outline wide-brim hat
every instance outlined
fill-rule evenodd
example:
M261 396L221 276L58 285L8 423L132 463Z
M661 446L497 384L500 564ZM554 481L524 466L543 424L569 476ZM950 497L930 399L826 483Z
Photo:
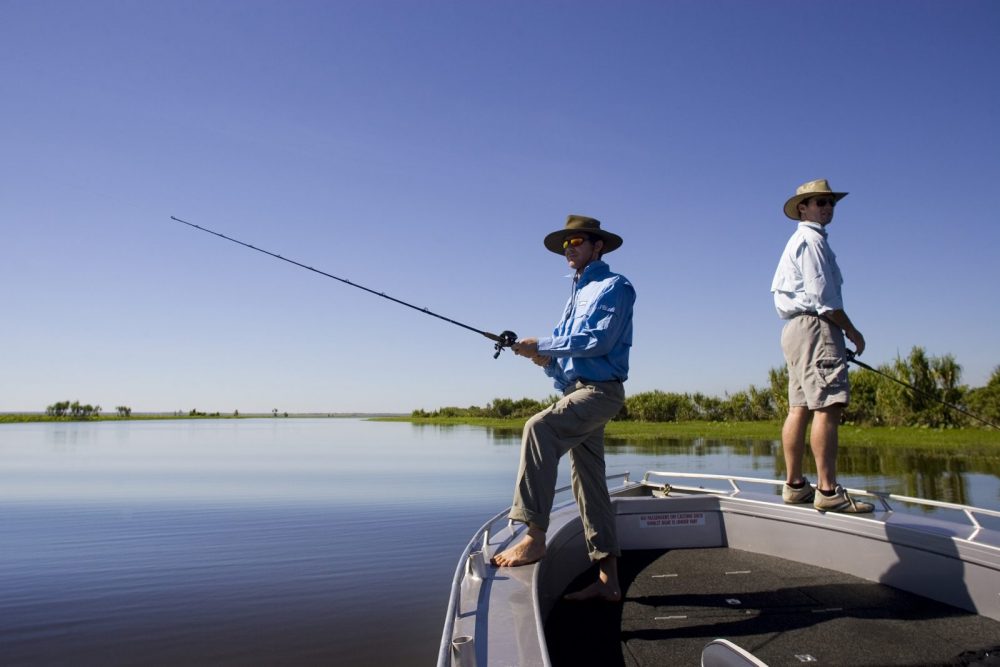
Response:
M809 198L824 195L831 196L835 202L847 196L848 192L834 192L826 179L820 179L808 182L798 187L794 196L787 200L784 206L784 212L787 217L797 221L799 220L799 214L797 208L798 204Z
M544 246L552 252L563 255L565 251L563 245L565 238L572 235L581 233L598 237L604 242L603 253L608 253L620 247L623 243L623 239L617 235L602 229L600 221L589 217L577 215L569 215L564 228L548 234L544 239Z

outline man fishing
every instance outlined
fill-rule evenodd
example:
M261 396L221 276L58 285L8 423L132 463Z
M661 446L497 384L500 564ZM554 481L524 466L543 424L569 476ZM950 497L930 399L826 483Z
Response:
M623 238L602 229L599 220L570 214L564 228L544 237L545 248L564 257L573 271L571 295L551 337L525 338L514 344L512 350L542 367L564 398L530 418L524 426L520 464L509 519L527 524L527 532L521 541L491 558L494 566L513 567L534 563L546 554L546 532L553 503L559 458L566 453L570 456L572 489L580 511L590 560L598 562L599 578L593 585L565 597L576 600L595 599L618 602L622 596L618 579L617 559L620 554L613 511L605 479L604 426L620 411L625 399L623 383L627 378L633 321L634 288L624 276L612 272L602 256L622 246Z
M787 471L787 480L782 493L784 502L795 504L812 503L817 510L850 513L873 512L874 505L853 499L836 481L836 463L839 425L843 409L849 402L849 382L845 336L855 345L857 356L865 350L865 340L845 312L841 292L842 276L827 238L827 227L832 222L836 204L848 193L833 192L825 178L799 185L794 196L786 201L783 210L797 225L780 258L771 286L776 310L785 323L781 336L781 345L787 363L789 412L782 430L782 442ZM811 443L817 470L818 482L815 492L802 473L805 433L811 416Z

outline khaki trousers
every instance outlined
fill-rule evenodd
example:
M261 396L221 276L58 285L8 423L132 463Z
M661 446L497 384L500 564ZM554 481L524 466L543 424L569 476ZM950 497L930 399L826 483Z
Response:
M543 530L547 530L553 502L559 460L567 451L570 455L572 490L580 511L590 559L597 561L611 555L620 556L615 526L615 521L605 477L604 443L603 439L605 426L621 409L625 396L621 382L590 382L578 381L573 388L568 389L561 400L530 418L523 430L521 457L510 518L516 521L532 524Z

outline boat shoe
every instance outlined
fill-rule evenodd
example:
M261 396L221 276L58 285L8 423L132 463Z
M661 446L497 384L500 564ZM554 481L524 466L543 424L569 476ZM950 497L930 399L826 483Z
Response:
M844 513L869 513L874 511L874 504L853 499L843 487L838 484L835 489L835 494L832 496L827 496L819 492L815 492L815 497L813 502L815 509L822 511Z
M800 488L793 488L787 482L783 485L782 492L782 497L784 502L790 504L803 504L813 502L815 493L814 489L807 479L803 477L803 486Z

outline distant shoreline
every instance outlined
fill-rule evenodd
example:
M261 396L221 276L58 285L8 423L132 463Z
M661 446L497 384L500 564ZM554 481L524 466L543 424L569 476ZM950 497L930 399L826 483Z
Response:
M134 413L130 416L106 415L85 419L51 416L41 413L12 413L0 413L0 424L43 422L64 422L71 423L117 421L240 419L354 418L388 422L407 422L417 426L457 427L468 426L488 429L519 437L526 420L522 418L504 419L460 417L415 417L399 413L262 413L218 414ZM655 422L611 421L605 430L608 443L612 446L623 440L643 442L660 440L705 438L715 440L780 441L781 421L723 422L694 421L678 422ZM995 451L1000 448L1000 431L982 428L869 427L845 424L839 430L839 441L846 445L889 445L922 448L952 449L961 447L973 451Z
M279 413L254 413L224 414L218 413L193 415L170 413L133 413L127 417L116 415L104 415L88 418L57 417L39 413L0 412L0 423L63 422L133 421L154 420L194 420L217 419L255 419L259 418L276 419L311 418L346 418L391 419L402 417L402 413Z

